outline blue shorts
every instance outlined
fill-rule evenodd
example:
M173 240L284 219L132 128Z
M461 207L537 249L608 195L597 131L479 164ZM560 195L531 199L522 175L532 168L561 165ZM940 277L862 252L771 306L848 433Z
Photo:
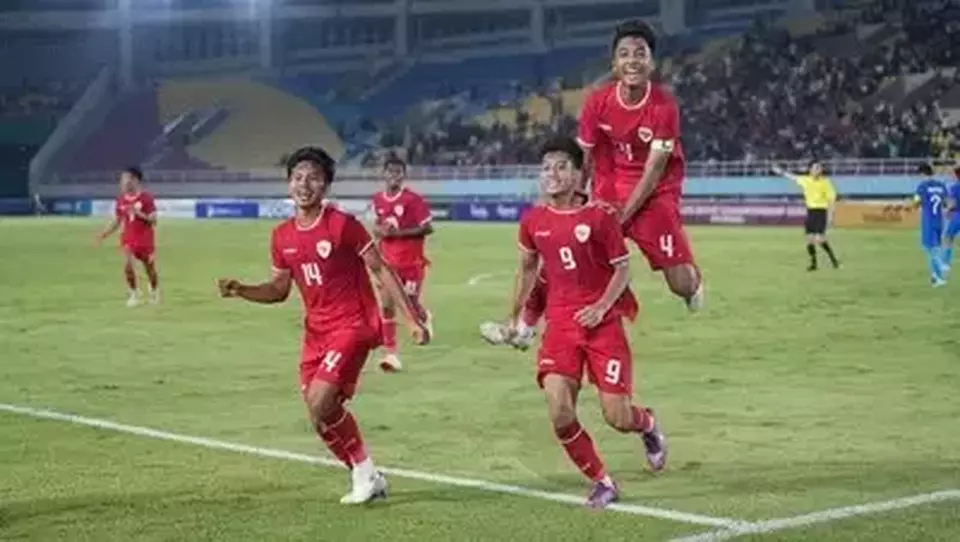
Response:
M960 216L954 216L954 217L949 224L946 231L946 237L951 240L960 235Z
M923 247L928 249L942 246L943 231L942 228L938 227L928 228L926 227L921 229L921 242Z

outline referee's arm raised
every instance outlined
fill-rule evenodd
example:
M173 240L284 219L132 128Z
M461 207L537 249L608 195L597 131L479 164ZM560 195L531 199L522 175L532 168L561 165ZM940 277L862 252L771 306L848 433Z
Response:
M788 179L794 182L799 183L799 176L798 176L787 171L778 165L772 165L771 170L774 174Z

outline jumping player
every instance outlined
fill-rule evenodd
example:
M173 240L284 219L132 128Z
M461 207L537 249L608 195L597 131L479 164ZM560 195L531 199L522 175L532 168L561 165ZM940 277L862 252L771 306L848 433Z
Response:
M920 165L918 172L924 179L917 186L914 196L914 204L921 208L921 218L920 227L922 247L927 257L931 283L933 287L940 287L946 284L943 253L944 213L947 203L948 191L946 186L941 180L934 178L934 170L929 164Z
M369 234L355 217L321 201L335 178L335 162L323 149L308 147L298 150L289 157L286 166L290 196L296 205L296 215L277 226L272 232L271 247L273 272L270 281L249 286L234 279L218 279L218 287L221 297L237 297L256 303L271 304L285 301L294 282L299 290L305 310L304 333L300 370L301 391L313 427L332 453L352 471L352 490L341 499L342 504L359 504L386 496L386 480L376 469L367 451L355 418L344 405L354 395L361 371L370 351L379 346L381 341L380 312L368 271L383 284L385 293L395 300L409 320L415 342L426 345L430 336L415 316L399 283L382 259Z
M638 303L629 289L629 254L616 216L603 206L583 203L576 191L582 176L583 152L573 139L561 138L550 142L542 149L540 181L544 204L538 205L524 215L519 228L520 262L508 322L516 322L541 269L550 287L546 302L546 325L538 355L537 379L547 398L549 415L556 435L567 454L580 471L595 484L586 505L601 508L619 499L619 489L607 472L590 436L577 419L576 402L584 372L598 389L604 418L617 431L639 435L646 449L647 460L654 471L662 470L666 461L666 439L656 424L651 410L632 404L632 356L622 318L636 318Z
M155 260L155 247L154 230L157 220L157 215L154 197L141 186L143 175L137 167L130 167L121 172L119 179L120 193L115 202L114 219L97 237L98 245L122 226L120 242L124 258L124 272L129 292L127 307L133 307L141 304L142 298L137 285L135 263L138 259L143 265L148 278L150 303L159 303L158 275Z
M375 236L379 241L379 246L384 260L397 276L418 318L425 322L432 336L431 315L421 304L421 293L429 261L424 255L425 238L433 232L431 211L424 198L404 185L406 177L406 164L396 156L392 156L384 163L385 190L372 196L376 222ZM401 370L402 364L398 355L394 304L391 298L382 291L382 285L378 283L383 317L383 345L386 352L380 363L381 369L389 372Z
M679 110L675 99L663 86L652 82L656 37L650 26L639 20L625 22L617 27L611 45L614 80L592 91L585 100L579 123L578 141L587 153L587 160L594 165L593 194L595 198L608 200L619 208L619 218L625 233L641 250L653 270L662 271L670 290L683 299L691 312L702 309L704 294L700 271L695 264L692 250L683 226L680 205L685 168L685 158L680 139Z

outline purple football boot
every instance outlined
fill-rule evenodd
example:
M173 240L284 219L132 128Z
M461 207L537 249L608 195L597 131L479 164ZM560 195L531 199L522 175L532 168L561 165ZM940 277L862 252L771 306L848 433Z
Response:
M602 509L619 500L619 491L615 483L607 483L604 481L596 482L586 502L587 507L595 509Z
M649 431L641 432L641 438L643 442L648 463L651 469L655 472L661 471L666 466L668 447L665 435L654 418L654 425ZM651 416L655 415L651 409L644 409Z

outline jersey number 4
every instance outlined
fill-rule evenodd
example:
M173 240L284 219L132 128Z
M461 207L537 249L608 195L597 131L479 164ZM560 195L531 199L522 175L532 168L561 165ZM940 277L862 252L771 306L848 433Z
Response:
M675 253L675 249L674 238L672 234L664 234L659 236L659 247L662 253L669 257L673 257Z

